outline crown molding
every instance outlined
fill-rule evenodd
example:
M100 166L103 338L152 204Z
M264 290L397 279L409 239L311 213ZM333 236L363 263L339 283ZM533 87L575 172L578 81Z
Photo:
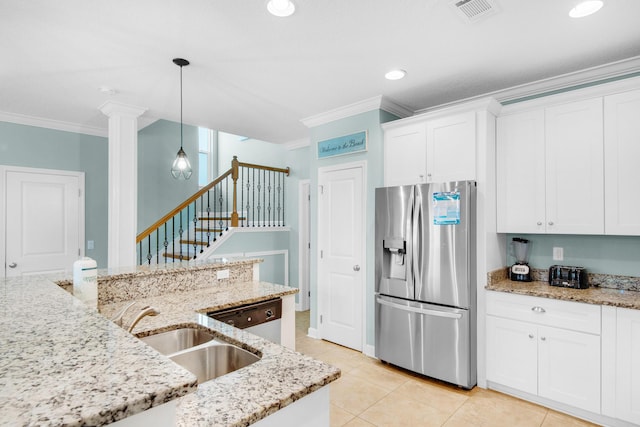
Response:
M105 128L82 125L75 123L37 117L19 114L18 113L0 112L0 121L23 125L50 129L74 133L84 134L93 136L106 137L108 136L108 129Z
M304 138L302 139L301 139L282 144L285 149L289 151L297 149L306 147L311 145L310 138Z
M299 120L307 127L311 128L338 120L354 116L358 114L375 110L383 110L402 118L407 117L413 114L412 110L398 104L380 95L364 100Z
M622 60L548 78L511 87L435 106L417 110L415 115L471 102L489 97L495 99L502 104L509 104L550 95L560 92L565 92L582 88L586 86L606 83L612 80L624 78L640 72L640 55Z

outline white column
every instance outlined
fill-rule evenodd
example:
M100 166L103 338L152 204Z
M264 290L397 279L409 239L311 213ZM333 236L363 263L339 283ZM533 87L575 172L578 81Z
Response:
M108 101L98 108L109 117L108 134L109 153L108 172L108 268L136 266L137 205L137 143L138 139L137 118L145 112L145 108Z

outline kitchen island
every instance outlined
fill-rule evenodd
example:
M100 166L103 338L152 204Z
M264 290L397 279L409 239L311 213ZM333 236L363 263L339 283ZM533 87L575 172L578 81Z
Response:
M143 319L133 332L140 336L185 326L209 328L218 338L260 355L262 359L247 367L199 385L194 376L107 319L125 299L100 305L101 314L82 303L46 277L30 277L0 280L0 361L0 425L102 425L143 415L169 403L173 405L176 425L185 426L211 425L244 426L257 422L264 423L280 410L284 412L315 395L325 395L328 421L328 395L325 386L340 376L339 369L202 315L206 311L296 293L296 289L262 282L216 283L207 288L193 287L185 292L155 293L147 300L136 293L135 300L144 304L155 304L162 314ZM141 273L149 279L148 270Z

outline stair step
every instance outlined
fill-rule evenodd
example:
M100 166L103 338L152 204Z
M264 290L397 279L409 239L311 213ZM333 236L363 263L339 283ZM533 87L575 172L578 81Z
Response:
M196 229L195 227L195 232L199 232L206 233L208 232L213 233L220 233L226 230L224 229L217 229L219 228L211 229L197 227Z
M163 256L166 258L178 259L183 260L190 260L194 257L193 256L181 254L183 255L177 254L167 253L163 253Z
M204 241L193 240L189 240L183 239L184 240L180 240L180 244L194 245L207 246L208 244L208 242Z

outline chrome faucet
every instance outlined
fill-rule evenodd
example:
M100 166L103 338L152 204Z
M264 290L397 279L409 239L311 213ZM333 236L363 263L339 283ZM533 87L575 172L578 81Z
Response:
M137 323L143 318L147 316L157 316L160 312L153 307L149 306L144 306L139 312L127 330L131 332ZM135 301L122 308L111 320L119 326L123 328L123 318L127 311L138 302Z

